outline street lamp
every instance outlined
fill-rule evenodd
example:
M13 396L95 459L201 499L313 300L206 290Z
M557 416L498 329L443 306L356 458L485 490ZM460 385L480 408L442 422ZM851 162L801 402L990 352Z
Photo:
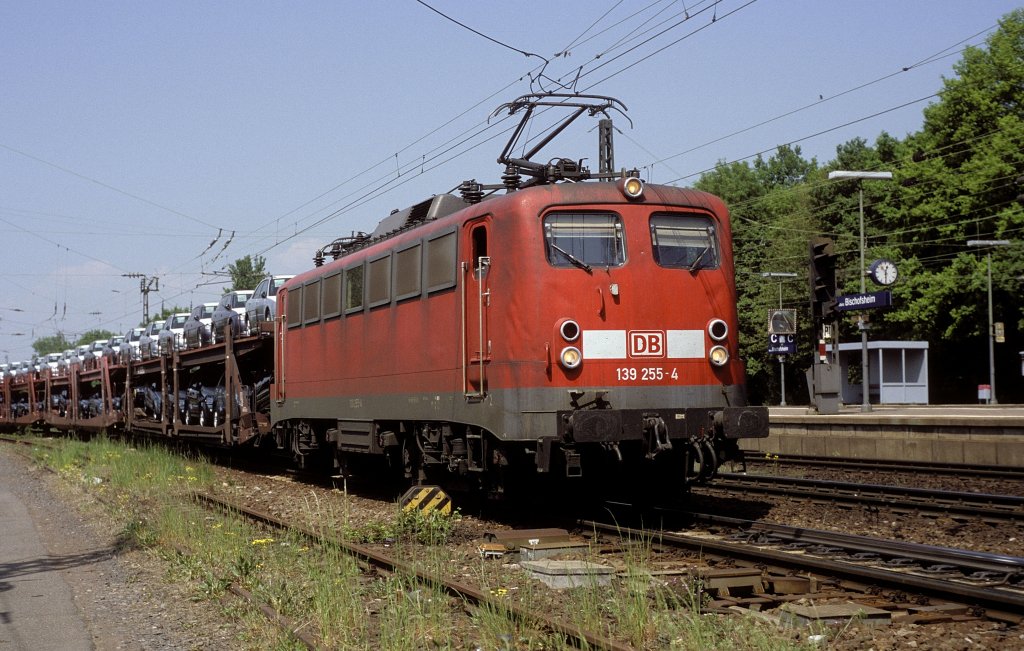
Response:
M997 404L994 363L994 344L995 336L993 318L992 282L991 261L991 247L1008 246L1012 243L1007 240L970 240L966 242L968 247L986 247L990 248L986 253L987 263L988 321L989 336L988 340L989 354L989 370L990 404Z
M786 406L785 395L785 355L778 355L780 367L780 406ZM794 278L799 275L794 272L761 272L759 275L763 278ZM783 310L783 290L782 283L785 281L779 280L779 309Z
M862 316L859 325L861 330L862 356L862 397L861 412L870 412L871 408L869 392L869 365L867 324L865 324ZM860 262L859 270L860 282L860 294L866 293L866 283L864 217L863 184L859 184L859 240ZM892 180L892 173L885 171L876 172L864 171L831 171L828 176L829 180L838 179L877 180Z

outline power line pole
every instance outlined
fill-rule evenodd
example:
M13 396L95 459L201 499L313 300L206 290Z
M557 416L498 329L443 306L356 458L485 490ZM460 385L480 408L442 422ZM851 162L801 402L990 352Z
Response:
M124 277L133 278L140 278L140 283L139 287L143 300L143 324L148 323L149 319L149 305L148 296L150 292L159 291L159 278L155 276L149 277L140 273L130 273L121 275Z

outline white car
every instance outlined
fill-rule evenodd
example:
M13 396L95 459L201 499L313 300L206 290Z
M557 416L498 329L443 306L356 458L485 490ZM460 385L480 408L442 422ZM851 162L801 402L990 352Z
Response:
M120 358L120 350L124 340L123 335L114 335L109 341L103 349L103 355L111 358L111 363L117 363Z
M140 358L140 339L146 328L139 328L134 328L125 333L120 347L119 356L123 364L131 360L136 360Z
M295 276L291 275L279 275L265 277L255 289L251 298L246 301L246 316L247 326L251 331L261 322L272 322L276 316L276 295L279 288L286 282Z
M210 326L213 313L218 304L211 302L197 306L193 309L183 327L184 348L196 348L211 343L211 330Z
M98 366L99 360L103 355L103 348L109 344L108 339L100 339L88 344L88 349L86 353L85 359L90 360L90 365Z
M66 373L70 367L75 354L75 349L67 349L62 352L61 357L58 361L58 370L62 373Z
M158 344L159 334L163 325L163 321L155 321L146 326L139 339L140 359L149 359L155 357L159 354Z
M89 345L85 344L77 346L71 360L71 365L84 366L85 361L89 355Z
M165 321L158 335L158 344L157 348L160 355L170 355L173 350L180 350L183 346L184 342L183 337L184 327L190 315L188 312L174 313Z

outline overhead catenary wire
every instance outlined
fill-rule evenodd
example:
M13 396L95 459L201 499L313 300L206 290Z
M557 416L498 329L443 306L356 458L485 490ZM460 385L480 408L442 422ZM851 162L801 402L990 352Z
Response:
M445 163L450 161L456 158L458 154L454 154L446 158L439 156L432 160L441 161L433 165L430 169L434 169ZM373 197L364 196L360 196L359 201L347 207L347 209L352 209L361 205L364 205L366 201ZM321 219L317 224L309 228L314 228L318 226L325 222ZM247 237L251 237L251 235L245 234L239 234L239 238ZM336 216L343 213L336 212L331 216ZM469 144L468 140L463 140L462 143L465 144ZM310 201L312 202L315 201L321 197L318 197ZM393 187L400 187L401 184L397 184ZM492 136L488 141L492 139L497 136ZM587 28L588 32L592 27L592 26ZM455 150L451 149L447 151L450 152L449 153ZM332 191L328 191L328 193L324 193L325 195ZM390 161L390 156L388 158Z

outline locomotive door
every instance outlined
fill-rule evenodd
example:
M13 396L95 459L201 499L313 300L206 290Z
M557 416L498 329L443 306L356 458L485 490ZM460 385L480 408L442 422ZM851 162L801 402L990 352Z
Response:
M464 227L462 244L463 258L460 265L463 277L462 292L463 388L466 397L483 398L487 392L487 367L491 354L491 344L489 336L488 311L490 300L489 282L491 261L488 251L488 218L469 221Z

